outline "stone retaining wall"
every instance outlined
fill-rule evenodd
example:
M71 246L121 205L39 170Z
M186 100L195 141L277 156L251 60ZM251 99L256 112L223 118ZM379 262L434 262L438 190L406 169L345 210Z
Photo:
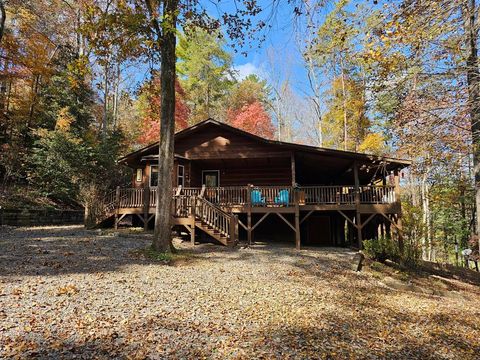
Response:
M0 225L21 226L31 226L54 225L79 224L83 224L84 220L84 210L64 210L48 209L50 210L42 209L0 209Z

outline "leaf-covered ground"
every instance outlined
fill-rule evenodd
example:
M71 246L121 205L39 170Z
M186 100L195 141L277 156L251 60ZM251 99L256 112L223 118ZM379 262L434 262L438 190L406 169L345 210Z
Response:
M351 251L339 249L310 249L297 252L290 246L257 245L254 249L231 249L209 244L199 245L192 249L187 244L175 243L182 250L170 263L146 258L140 250L149 244L151 235L126 233L104 234L75 227L52 227L48 228L4 228L0 230L0 358L152 358L207 359L362 358L477 359L480 353L480 290L474 281L467 282L437 273L409 279L407 275L378 265L357 274L350 270Z

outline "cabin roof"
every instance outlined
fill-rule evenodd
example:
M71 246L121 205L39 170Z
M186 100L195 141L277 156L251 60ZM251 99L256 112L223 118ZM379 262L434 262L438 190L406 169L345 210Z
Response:
M240 129L231 126L210 118L178 132L175 135L175 140L179 140L186 137L191 136L200 131L205 127L211 125L217 126L238 134L263 143L282 147L289 150L294 150L306 153L317 154L321 155L368 162L386 162L393 168L401 169L411 165L411 160L399 159L395 158L355 152L327 148L275 140L270 140ZM158 147L159 142L156 142L126 155L118 160L118 162L129 165L133 160L139 157L143 159L153 157L158 158L158 155L151 155L151 150ZM186 158L179 154L175 154L176 158ZM142 157L145 153L149 155Z

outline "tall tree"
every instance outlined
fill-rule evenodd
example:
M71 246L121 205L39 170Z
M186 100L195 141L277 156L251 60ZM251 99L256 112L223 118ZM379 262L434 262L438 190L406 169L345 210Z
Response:
M177 70L179 74L180 81L187 94L187 101L192 111L190 123L195 123L210 117L214 117L220 120L225 120L224 116L226 104L226 100L234 82L232 67L232 57L225 49L225 43L219 31L211 33L205 29L192 27L188 30L187 34L184 34L179 37Z
M475 187L476 219L476 233L478 237L478 244L480 252L480 75L477 43L478 45L478 10L475 0L468 0L463 5L463 12L465 28L466 58L466 70L468 89L468 106L470 119L472 139L472 145L474 172Z
M371 90L377 100L374 106L376 113L384 117L392 144L397 150L397 155L414 159L414 165L410 168L406 181L406 193L413 205L421 208L425 232L423 243L424 258L433 259L434 239L440 225L435 218L442 206L436 194L442 194L444 189L452 189L451 178L457 178L459 192L464 194L459 200L464 225L469 223L467 217L474 214L466 209L469 202L466 195L464 178L470 178L474 181L469 165L475 142L472 127L475 123L471 110L475 103L474 89L469 86L468 76L469 68L478 71L478 64L470 68L469 63L475 62L469 43L470 36L467 29L472 20L466 14L473 3L469 1L405 1L385 4L370 25L363 58L372 73Z
M275 129L272 123L270 114L266 111L270 102L269 96L270 90L265 80L261 80L257 75L250 75L239 83L235 84L234 88L229 97L229 107L227 111L227 121L234 126L253 133L263 137L273 138Z
M335 79L332 84L330 96L327 103L328 108L324 116L324 125L326 132L324 140L324 144L328 147L334 147L357 151L361 148L365 148L363 141L368 133L367 130L370 126L370 121L366 113L366 105L362 96L365 90L359 80L351 79L344 74L343 76ZM348 136L345 136L345 129L348 129Z
M260 79L256 74L249 74L246 78L235 84L230 92L228 99L229 109L232 110L237 110L248 104L258 101L263 104L267 104L271 101L270 97L271 93L271 89L268 85L266 80Z
M144 0L148 13L148 22L154 31L155 43L160 51L161 83L161 111L159 155L159 184L163 184L157 190L157 207L156 211L154 248L159 251L168 251L171 247L170 209L172 192L173 144L175 117L175 105L176 53L175 49L177 25L181 23L205 29L213 33L218 31L222 23L229 37L234 40L237 46L243 46L246 39L262 29L267 25L266 20L262 18L262 7L256 2L245 0L237 3L233 12L223 12L220 17L221 22L207 15L207 11L201 7L198 1L180 2L176 0L166 0L161 3L157 0ZM278 1L273 0L270 8L275 10L278 5ZM298 7L293 7L293 15L301 11ZM257 21L252 21L253 16Z
M351 14L346 10L350 0L340 0L335 3L335 7L327 16L324 23L318 28L316 36L307 50L307 58L315 57L315 66L323 67L325 76L331 79L336 89L334 93L340 99L343 124L343 149L347 151L349 140L349 126L348 122L349 118L348 107L348 81L352 76L355 69L353 50L353 38L356 34L357 30L352 24Z
M446 99L441 113L429 111L435 116L433 124L444 124L451 127L450 133L457 134L461 138L467 137L467 143L471 144L470 152L473 156L473 176L477 213L475 230L478 237L480 230L480 220L478 209L480 209L480 100L479 86L480 86L478 57L477 53L478 35L478 6L474 0L464 0L456 2L439 1L441 2L428 1L424 3L415 2L402 4L398 17L392 19L400 23L399 30L410 35L408 39L411 47L416 50L410 57L414 55L421 60L423 74L414 78L422 80L429 76L444 88L436 92ZM465 144L465 140L456 144L461 144ZM414 28L418 34L411 32ZM467 154L468 150L459 153ZM461 46L451 46L455 43Z
M149 16L149 21L154 30L156 45L160 52L160 65L161 71L160 76L161 102L159 156L159 166L158 183L162 185L157 187L157 202L155 216L155 231L153 243L153 248L158 251L166 252L172 249L171 238L171 200L173 189L171 173L173 168L174 154L175 108L176 51L176 36L179 0L165 0L162 5L153 0L145 0Z
M239 128L262 137L272 139L274 135L274 128L269 115L265 110L263 104L258 101L254 101L253 103L247 104L231 115L230 123L235 127Z

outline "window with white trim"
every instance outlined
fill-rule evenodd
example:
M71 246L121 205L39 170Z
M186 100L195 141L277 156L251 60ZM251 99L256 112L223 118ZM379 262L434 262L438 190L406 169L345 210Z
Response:
M185 175L184 170L184 165L178 165L177 168L177 186L181 186L184 187L184 179Z
M141 168L137 168L136 171L136 182L142 182L143 178L143 169Z

